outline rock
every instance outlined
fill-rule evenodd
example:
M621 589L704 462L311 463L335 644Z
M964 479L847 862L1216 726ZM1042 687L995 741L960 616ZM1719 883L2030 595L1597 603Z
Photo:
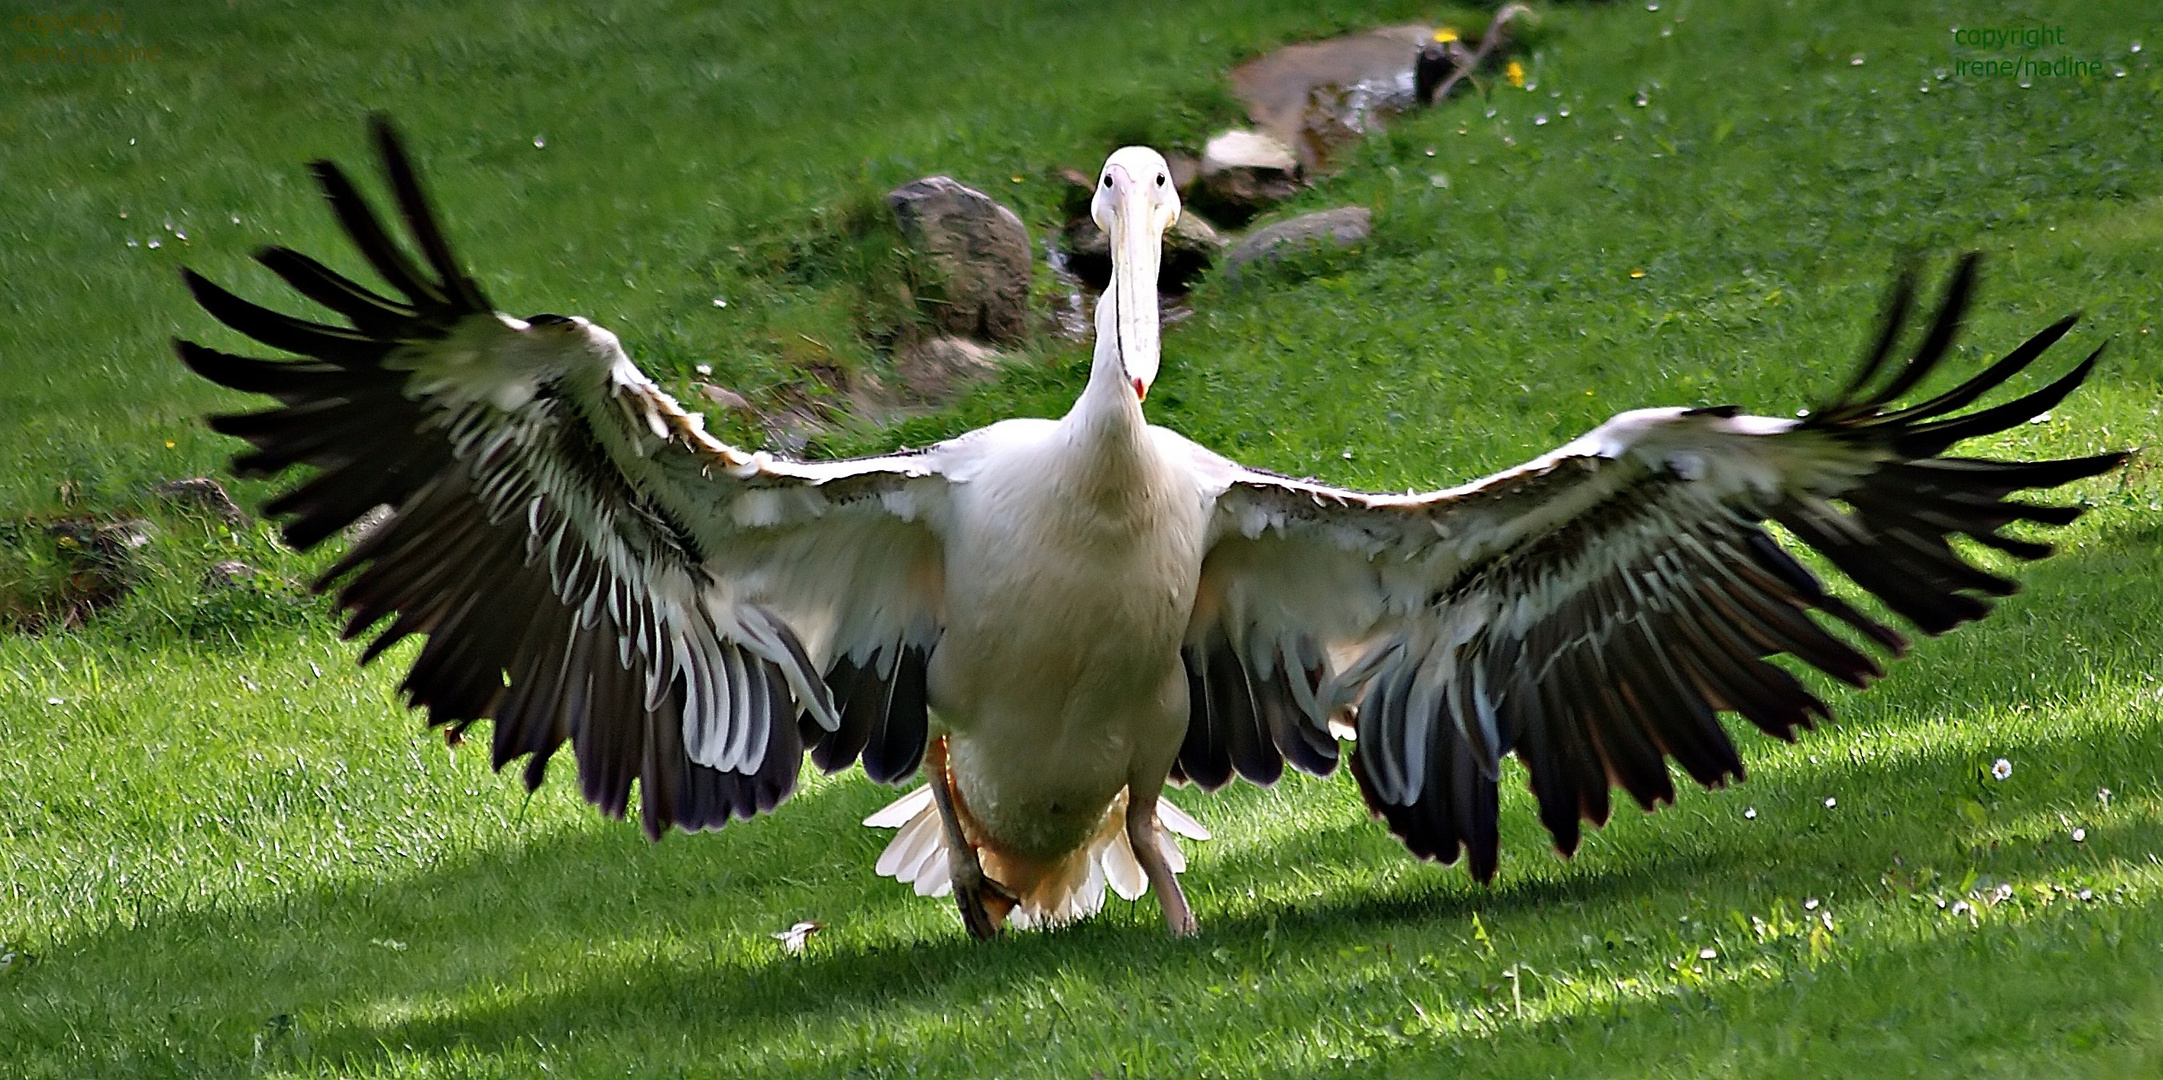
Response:
M100 559L118 563L132 561L135 552L149 543L151 525L147 520L131 519L101 524L87 519L69 519L53 523L46 529L72 557Z
M1296 173L1299 164L1291 148L1284 141L1265 134L1242 130L1231 130L1210 138L1198 167L1201 175L1207 176L1233 169L1243 168Z
M825 410L810 407L799 400L789 400L758 414L758 423L765 437L764 448L770 452L799 457L809 447L811 440L825 434L829 429L830 414Z
M1197 211L1185 210L1164 239L1159 291L1174 294L1183 293L1222 255L1229 242ZM1109 238L1088 216L1070 223L1065 232L1068 268L1086 285L1099 290L1108 286L1111 270Z
M1174 151L1164 153L1168 167L1171 181L1177 191L1184 193L1189 190L1199 177L1200 169L1200 161L1192 156Z
M1259 128L1294 151L1305 170L1325 168L1332 149L1377 127L1388 115L1415 105L1415 63L1423 46L1434 38L1434 28L1420 24L1385 27L1322 41L1287 46L1232 69L1231 84Z
M715 406L749 416L757 416L756 411L745 397L734 390L705 382L696 382L691 385L702 397Z
M952 400L970 385L987 379L996 374L1002 357L1000 353L986 346L959 337L941 336L909 342L895 354L895 369L906 393L921 403L937 404Z
M1299 182L1299 163L1291 148L1271 135L1234 129L1211 138L1198 167L1198 177L1188 196L1196 208L1221 220L1241 224L1272 205L1297 193Z
M1032 262L1027 233L1019 217L984 194L943 176L934 176L899 187L886 196L903 236L912 248L921 278L914 284L928 301L931 321L945 332L992 342L1021 343L1028 333L1028 303Z
M206 511L235 527L246 523L247 516L237 503L216 480L204 477L168 481L155 485L151 490L155 494L177 504Z
M202 588L206 591L235 587L245 580L259 575L260 571L246 563L235 560L225 560L214 564L206 573L202 582Z
M49 525L46 532L54 538L67 572L67 584L63 600L64 613L58 620L63 627L77 625L99 609L107 607L128 595L147 574L140 552L150 541L151 523L137 518L100 524L90 519L67 519Z
M1250 262L1273 258L1291 248L1322 244L1346 248L1366 239L1372 232L1372 213L1367 207L1351 206L1309 213L1255 230L1243 238L1226 257L1226 273L1233 274Z
M1166 238L1166 246L1168 251L1189 251L1212 258L1221 253L1230 242L1200 213L1183 211Z

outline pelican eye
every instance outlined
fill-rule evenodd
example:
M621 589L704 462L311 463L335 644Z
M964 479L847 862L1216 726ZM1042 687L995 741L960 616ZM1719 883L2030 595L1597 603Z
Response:
M1165 185L1167 181L1165 174L1159 173L1156 177L1155 182L1157 186L1161 187Z
M1102 186L1106 189L1110 189L1112 186L1112 179L1107 172L1102 179Z

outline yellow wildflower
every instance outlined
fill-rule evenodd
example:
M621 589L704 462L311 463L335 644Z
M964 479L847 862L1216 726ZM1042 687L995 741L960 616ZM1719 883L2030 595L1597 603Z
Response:
M1512 60L1506 67L1506 78L1512 86L1522 88L1525 84L1524 69L1518 61Z
M1447 43L1459 40L1458 32L1452 27L1445 26L1436 30L1433 35L1433 41L1440 43Z
M1633 279L1639 279L1646 276L1646 271L1642 269L1632 269L1628 275Z

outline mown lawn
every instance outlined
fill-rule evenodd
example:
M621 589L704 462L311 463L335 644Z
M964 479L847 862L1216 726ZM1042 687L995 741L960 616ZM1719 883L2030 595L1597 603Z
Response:
M1058 166L1091 169L1116 138L1191 142L1231 115L1222 69L1270 45L1380 22L1469 17L1409 2L1218 0L1184 4L353 4L238 3L126 12L117 41L158 52L156 61L56 66L19 53L43 39L10 21L0 141L0 584L30 589L55 573L41 523L67 513L144 514L155 526L143 590L80 631L0 638L0 1076L1057 1075L2131 1076L2163 1074L2163 481L2150 461L2065 493L2094 509L1989 622L1925 644L1870 693L1827 692L1843 722L1793 748L1741 733L1751 781L1648 816L1626 811L1569 863L1552 858L1520 783L1505 796L1503 868L1495 888L1405 857L1341 777L1174 797L1216 831L1186 876L1204 935L1170 942L1148 899L1070 929L971 944L951 911L870 873L884 835L855 824L893 794L854 776L815 780L775 817L654 846L584 808L559 773L532 799L473 749L449 750L398 705L394 661L360 671L324 607L298 589L324 561L159 504L150 483L217 471L234 445L201 429L200 414L245 403L185 375L165 343L175 333L231 345L178 287L180 264L266 296L248 252L280 241L354 270L300 165L316 155L361 161L365 113L386 108L406 127L468 261L507 308L590 313L675 386L704 361L730 386L771 386L804 361L882 364L855 336L883 301L857 274L881 255L852 223L890 185L942 171L1008 199L1039 238L1059 222ZM1830 390L1861 348L1899 253L1990 253L1962 361L1977 366L2068 309L2088 314L2057 362L2110 342L2096 378L2055 414L1984 449L2051 456L2163 443L2162 19L2137 3L1918 4L1661 2L1548 8L1526 62L1530 82L1400 121L1294 207L1374 206L1373 242L1197 292L1194 317L1169 331L1154 417L1252 463L1377 488L1444 485L1519 461L1633 405L1738 402L1774 415ZM928 440L1012 413L1057 414L1082 383L1086 348L1048 338L996 383L939 415L829 439L828 453ZM2103 76L2012 81L1957 76L1953 26L2062 25L2065 54L2099 62ZM226 557L271 571L250 587L205 597L195 581ZM807 917L826 926L797 957L767 935Z

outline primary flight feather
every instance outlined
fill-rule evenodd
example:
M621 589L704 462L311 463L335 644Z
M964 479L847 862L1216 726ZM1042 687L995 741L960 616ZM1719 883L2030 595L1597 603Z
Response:
M927 780L868 823L900 829L877 866L925 894L952 894L970 932L1065 921L1153 888L1173 933L1194 932L1173 834L1208 835L1160 794L1168 781L1272 783L1286 765L1326 775L1339 761L1332 719L1356 724L1351 769L1368 804L1416 854L1495 873L1500 759L1518 754L1559 851L1574 851L1582 822L1604 823L1615 786L1648 809L1676 797L1667 762L1706 786L1741 778L1743 765L1717 714L1729 711L1784 739L1829 713L1773 656L1784 653L1858 687L1882 673L1877 660L1819 617L1896 656L1903 637L1829 591L1764 528L1773 521L1926 634L1980 617L2015 584L1966 560L1955 535L2031 560L2050 548L2000 531L2016 521L2063 526L2079 511L2010 497L2111 470L2124 453L2030 463L1944 456L1959 441L2005 430L2055 406L2093 370L2095 354L2040 390L1996 406L1969 409L2070 331L2056 322L1967 382L1919 404L1896 405L1947 356L1974 283L1975 258L1963 259L1909 360L1893 365L1914 297L1904 276L1866 363L1834 400L1796 421L1726 409L1637 409L1534 461L1460 488L1410 495L1365 494L1243 467L1143 419L1158 364L1157 260L1180 205L1161 156L1130 146L1106 161L1091 208L1114 253L1088 386L1061 420L1011 419L920 450L842 461L796 461L724 445L634 366L615 335L581 317L500 315L454 258L398 137L379 119L373 134L417 263L333 163L312 167L336 215L388 295L282 247L261 252L263 264L347 325L312 322L262 308L186 272L192 295L218 321L301 360L249 359L178 341L182 361L216 383L277 398L281 407L211 421L256 447L233 463L243 476L314 470L268 506L295 547L313 547L379 505L394 511L326 573L354 637L380 627L364 659L415 633L426 637L402 688L453 732L488 718L497 768L523 756L529 786L568 741L585 798L615 817L636 801L647 832L711 828L776 807L793 791L804 755L829 772L860 762L875 781Z

